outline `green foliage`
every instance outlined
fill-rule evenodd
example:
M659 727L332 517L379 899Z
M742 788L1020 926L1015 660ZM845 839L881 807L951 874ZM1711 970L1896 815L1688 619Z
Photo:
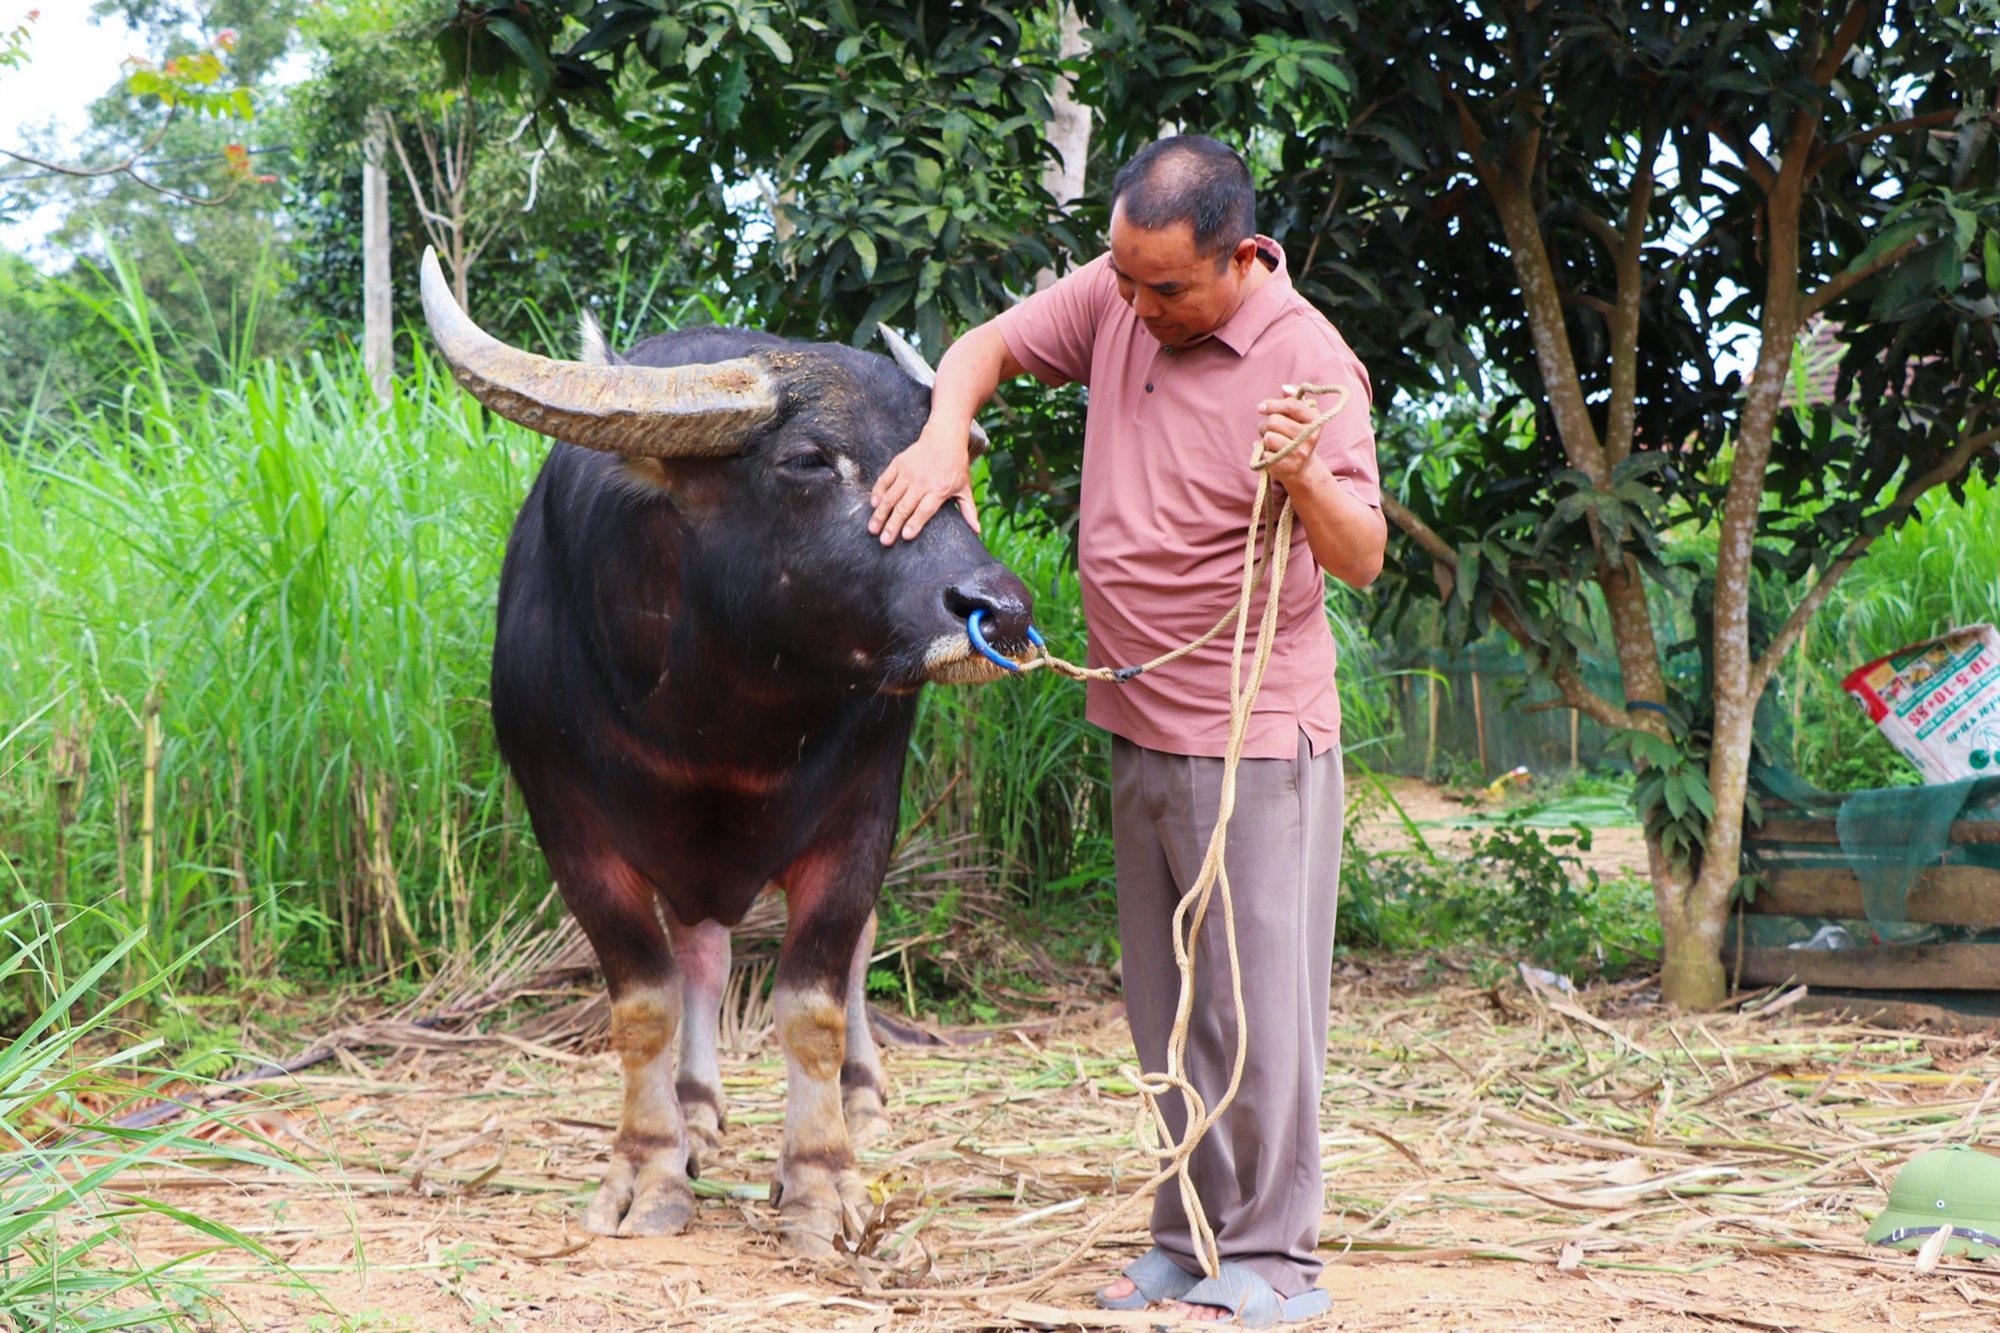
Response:
M118 1175L194 1148L205 1157L281 1173L302 1173L298 1164L258 1137L248 1147L235 1140L245 1126L231 1124L232 1136L202 1136L219 1122L200 1110L165 1128L133 1129L115 1125L118 1117L187 1082L187 1071L160 1067L161 1040L131 1038L123 1030L135 1011L161 995L194 954L155 961L142 949L143 932L78 918L58 923L45 907L0 913L0 996L27 1004L29 1012L0 1050L0 1256L0 1325L65 1333L132 1328L203 1328L211 1326L206 1305L213 1293L195 1260L231 1249L268 1265L283 1265L265 1246L231 1227L147 1194L104 1189ZM127 1232L140 1219L169 1227L195 1246L152 1263L135 1254ZM72 977L63 958L84 955L65 935L92 935L88 966ZM127 988L115 985L121 968L143 978ZM18 759L7 743L0 740L0 764Z
M1648 886L1627 877L1606 884L1577 854L1591 849L1592 833L1580 824L1565 833L1548 833L1513 819L1473 837L1467 858L1443 861L1421 845L1414 852L1370 853L1350 837L1343 861L1339 937L1345 944L1400 949L1472 947L1487 951L1484 971L1500 960L1521 958L1574 978L1615 973L1658 952L1658 931Z
M1485 376L1535 416L1533 433L1519 431L1512 402L1484 415L1478 441L1406 498L1427 533L1397 535L1382 588L1392 603L1443 600L1449 638L1469 642L1505 622L1547 673L1568 676L1597 641L1595 586L1621 606L1610 625L1630 698L1665 706L1671 725L1637 714L1663 751L1636 795L1674 870L1696 870L1711 823L1737 820L1707 788L1712 746L1745 747L1756 698L1716 700L1752 673L1718 668L1768 648L1803 586L1852 544L1905 520L1903 488L1927 486L1963 440L1989 428L2000 355L1982 238L2000 231L2000 145L1981 126L1991 118L2000 9L1990 0L1943 6L1899 0L1884 7L1627 6L1560 0L1537 5L1366 5L1341 30L1359 113L1343 130L1291 148L1269 191L1287 199L1278 235L1311 245L1298 280L1337 320L1381 385L1402 392ZM1833 400L1773 416L1777 375L1806 311L1833 320L1842 354ZM1696 948L1676 958L1673 999L1707 1004L1721 975ZM1631 590L1641 580L1679 600L1693 633L1681 643ZM1775 340L1752 387L1730 365L1759 344L1743 327ZM1728 536L1720 557L1691 549L1687 533ZM1971 466L1990 475L1997 459L1986 451Z
M1496 938L1525 949L1532 960L1566 973L1583 966L1600 971L1608 961L1591 919L1592 901L1602 887L1596 870L1584 867L1577 854L1589 850L1593 840L1589 829L1576 825L1570 833L1545 835L1530 827L1508 827L1472 838L1471 857L1486 864L1502 892L1482 913Z
M1354 98L1352 73L1345 65L1352 9L1296 0L1257 7L1247 13L1225 0L1164 4L1154 0L1102 0L1078 8L1092 25L1092 59L1085 65L1077 94L1103 117L1108 159L1121 162L1159 135L1162 123L1179 123L1187 130L1214 130L1241 141L1254 159L1284 174L1298 170L1301 149L1326 136L1339 136Z
M999 411L990 411L982 418L995 447L987 460L992 495L1018 521L1061 532L1074 547L1087 398L1087 391L1081 384L1050 388L1030 379L1004 385L997 396Z
M12 28L0 30L0 69L18 68L30 59L29 49L32 32L30 23L36 16L32 14Z
M127 62L132 67L126 78L126 90L137 98L153 98L173 112L187 110L198 116L248 121L254 113L254 91L248 87L218 87L228 73L224 59L234 50L236 35L224 30L206 48L157 62L135 57Z
M1658 839L1670 863L1684 872L1695 864L1706 841L1706 830L1715 810L1705 755L1699 747L1634 729L1623 732L1619 738L1632 753L1640 774L1634 789L1634 804L1650 838ZM1755 795L1746 798L1754 809Z
M654 173L680 182L678 226L712 235L717 270L750 294L773 331L868 341L880 320L913 325L927 350L942 350L947 325L961 327L991 315L1054 259L1056 243L1084 253L1040 185L1052 60L1022 16L1002 6L838 0L794 7L757 0L604 0L572 23L569 0L484 0L463 5L437 38L445 69L505 97L520 93L568 135L593 126L645 152ZM729 199L747 189L762 194L768 243L755 240Z
M59 275L83 290L94 290L111 246L118 249L168 327L183 341L208 345L203 372L212 375L238 351L273 351L291 341L296 325L272 304L285 278L279 223L272 155L254 157L235 137L254 113L269 133L269 95L257 84L290 32L289 16L246 14L255 26L245 37L226 28L200 43L184 35L184 14L158 15L158 6L135 0L124 8L161 59L128 61L126 75L91 106L91 124L80 141L36 145L40 157L85 174L29 170L9 178L0 192L0 217L52 205L60 216L49 247L71 257ZM41 412L67 412L73 397L88 399L116 384L115 350L61 312L82 307L73 296L52 302L40 295L20 256L0 257L0 348L8 355L0 374L0 422L16 417L38 396ZM217 14L296 0L220 0L207 8Z

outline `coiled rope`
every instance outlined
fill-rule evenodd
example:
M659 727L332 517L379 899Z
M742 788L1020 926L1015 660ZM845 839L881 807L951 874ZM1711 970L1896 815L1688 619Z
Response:
M1200 1202L1190 1167L1195 1148L1237 1097L1247 1057L1248 1040L1231 889L1225 864L1227 829L1235 807L1236 779L1254 707L1275 642L1295 514L1291 497L1285 497L1267 541L1265 514L1272 486L1269 469L1312 441L1347 406L1350 391L1339 385L1299 384L1295 393L1303 399L1338 394L1333 407L1320 413L1283 448L1267 454L1260 437L1252 446L1250 466L1259 478L1246 532L1241 590L1235 605L1203 636L1135 668L1090 668L1067 662L1041 649L1037 657L1018 665L1022 672L1045 668L1076 680L1122 683L1196 652L1235 623L1230 670L1230 720L1217 817L1199 873L1176 907L1172 928L1180 988L1164 1072L1150 1075L1128 1064L1119 1070L1138 1089L1163 1145L1171 1143L1161 1168L1138 1189L1093 1222L1065 1257L1033 1278L997 1287L968 1290L907 1289L899 1295L952 1297L1024 1293L1040 1289L1079 1264L1112 1223L1170 1179L1176 1179L1205 1274L1217 1277L1221 1261L1216 1238ZM1186 1070L1186 1046L1194 999L1194 955L1192 946L1219 891L1237 1032L1230 1082L1212 1109L1206 1107ZM1250 607L1258 586L1268 582L1247 683L1242 676ZM1188 1115L1185 1133L1174 1142L1162 1102L1172 1092L1179 1092Z

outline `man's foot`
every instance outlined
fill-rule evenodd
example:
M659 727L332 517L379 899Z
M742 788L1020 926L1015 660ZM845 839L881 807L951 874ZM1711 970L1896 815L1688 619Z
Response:
M1134 1295L1138 1290L1136 1284L1129 1279L1121 1275L1097 1293L1100 1303L1107 1301L1121 1301Z
M1167 1316L1176 1321L1197 1322L1213 1322L1227 1320L1233 1318L1233 1312L1224 1308L1201 1305L1192 1305L1185 1302L1176 1302L1166 1308L1164 1312Z
M1164 1312L1176 1321L1210 1322L1229 1318L1231 1311L1217 1307L1188 1305L1184 1302L1176 1302L1166 1308ZM1102 1301L1120 1301L1135 1294L1139 1289L1130 1279L1121 1275L1097 1293Z
M1157 1302L1178 1300L1198 1283L1198 1277L1185 1271L1156 1246L1131 1264L1095 1296L1100 1308L1123 1311L1144 1310Z

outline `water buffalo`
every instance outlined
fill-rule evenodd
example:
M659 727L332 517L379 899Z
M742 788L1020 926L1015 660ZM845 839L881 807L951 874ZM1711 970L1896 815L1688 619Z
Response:
M793 1251L820 1255L867 1204L850 1142L882 1122L883 1079L861 999L876 901L893 839L906 749L923 684L991 680L1001 670L969 650L967 616L983 608L989 641L1012 656L1027 655L1031 597L954 511L939 514L915 541L884 548L866 532L872 479L926 424L929 391L885 358L842 346L793 344L759 332L702 328L655 337L613 357L587 322L583 362L554 361L503 346L468 320L427 253L421 278L425 312L439 351L461 385L496 413L557 439L513 527L501 578L491 686L493 724L563 898L596 950L608 983L625 1096L609 1168L584 1220L590 1231L622 1235L671 1234L693 1217L690 1177L724 1125L715 1026L728 969L729 931L769 881L787 894L788 924L775 975L776 1031L787 1061L787 1106L778 1172L783 1237Z

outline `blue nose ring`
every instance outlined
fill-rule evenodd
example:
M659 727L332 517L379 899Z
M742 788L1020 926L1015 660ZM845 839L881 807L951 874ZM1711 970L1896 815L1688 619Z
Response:
M1017 672L1021 669L1020 665L993 649L985 637L980 624L987 613L986 608L976 608L967 616L967 631L969 640L976 651L993 663L1008 671ZM1030 625L1027 630L1027 636L1031 644L1038 648L1045 646L1045 640L1036 628Z

